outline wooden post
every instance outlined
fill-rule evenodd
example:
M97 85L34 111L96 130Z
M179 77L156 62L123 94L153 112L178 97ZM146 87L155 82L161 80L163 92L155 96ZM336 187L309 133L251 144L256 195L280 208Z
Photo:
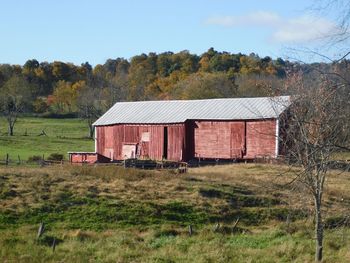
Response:
M286 220L287 231L289 234L290 226L290 215L288 212Z
M38 229L37 238L40 238L42 234L43 234L45 230L45 226L44 222L41 222L39 228Z
M55 252L56 242L56 238L53 239L52 248L53 252Z
M220 223L219 222L214 226L213 231L214 232L218 232L220 228Z
M9 154L7 152L6 157L6 165L10 164L9 163Z
M232 228L232 233L236 232L235 231L235 227L236 228L240 220L240 218L239 216L233 225Z
M188 228L189 234L189 236L192 236L193 232L192 224L191 226L190 224Z

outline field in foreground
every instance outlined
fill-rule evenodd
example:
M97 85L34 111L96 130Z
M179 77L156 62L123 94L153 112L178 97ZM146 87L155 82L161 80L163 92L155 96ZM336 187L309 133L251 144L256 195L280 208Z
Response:
M143 171L109 166L101 167L62 166L38 168L0 168L0 262L292 262L313 262L313 244L312 202L305 193L292 191L297 185L288 183L292 178L287 167L280 166L245 164L191 169L189 173L180 175L165 171ZM327 225L325 241L325 262L350 262L350 229L341 222L349 216L350 202L350 174L335 172L328 177L325 199L325 213ZM35 239L40 221L46 223L46 230L40 239ZM54 239L58 242L54 253L51 246ZM194 228L192 236L188 234L189 224ZM238 225L233 227L238 220Z
M4 160L6 155L9 154L10 158L17 161L19 155L21 160L25 160L34 155L47 157L53 153L57 153L64 154L65 158L67 158L67 151L94 151L94 141L86 137L88 134L88 129L86 124L83 120L77 119L59 119L23 117L18 119L14 131L14 136L7 136L7 124L3 118L0 118L0 160ZM40 135L44 129L46 136L40 136Z

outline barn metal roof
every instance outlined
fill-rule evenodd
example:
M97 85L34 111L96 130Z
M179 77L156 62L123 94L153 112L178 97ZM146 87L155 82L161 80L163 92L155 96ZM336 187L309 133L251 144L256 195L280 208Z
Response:
M118 102L94 123L94 126L108 125L121 123L128 124L146 124L169 123L182 123L189 119L198 120L232 120L276 118L289 106L290 102L289 96L282 96L278 97L241 98L210 99L200 100L178 100L156 101L119 102Z

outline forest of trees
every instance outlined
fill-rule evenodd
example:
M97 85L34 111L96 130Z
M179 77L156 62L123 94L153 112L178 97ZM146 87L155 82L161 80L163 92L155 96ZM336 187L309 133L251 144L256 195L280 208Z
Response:
M12 89L12 95L21 95L24 103L23 110L33 113L54 113L58 114L77 113L88 96L104 110L118 101L155 100L166 99L196 99L245 96L258 96L265 95L264 86L278 85L280 79L285 76L285 66L290 63L281 59L273 60L269 57L261 58L255 54L247 55L216 51L212 48L200 56L184 51L177 53L167 52L159 54L153 53L137 55L128 60L121 58L107 60L103 65L99 64L93 67L87 62L80 65L56 61L51 63L38 61L34 59L28 61L22 66L18 65L0 64L0 92L9 95Z
M3 116L7 119L9 126L9 134L19 114L25 113L46 116L77 116L87 119L90 127L92 122L117 101L159 100L178 99L198 99L232 97L248 97L265 96L278 93L282 88L288 69L298 69L307 73L313 67L323 69L332 65L318 63L313 65L301 64L284 60L280 58L274 60L269 57L260 57L253 53L249 55L219 52L211 48L206 52L200 55L192 54L186 50L177 53L167 52L158 54L154 53L136 55L129 60L122 58L108 59L103 65L99 64L93 67L87 62L80 65L55 61L51 63L45 62L40 62L35 59L28 60L23 66L18 65L0 64L0 109ZM347 61L345 60L343 69L347 70Z

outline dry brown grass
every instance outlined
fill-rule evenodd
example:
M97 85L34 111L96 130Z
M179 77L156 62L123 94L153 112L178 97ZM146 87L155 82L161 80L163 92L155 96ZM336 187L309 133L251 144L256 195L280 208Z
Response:
M235 191L235 189L241 189L249 191L258 196L267 196L281 199L285 204L294 208L312 209L312 201L304 191L295 191L296 184L289 185L294 176L289 167L278 165L246 164L232 164L234 165L210 166L190 169L187 174L175 174L164 171L142 171L111 166L92 167L70 166L60 166L39 168L23 167L0 168L0 185L3 197L0 203L0 210L7 209L19 211L32 207L37 207L47 200L59 201L66 193L76 196L106 197L106 198L130 201L151 201L163 204L173 200L188 202L197 206L206 206L209 199L200 194L200 189L215 187L229 191ZM328 175L325 197L325 203L328 212L341 211L348 211L350 204L350 173L334 171ZM210 198L210 204L217 207L226 205L226 200L222 198Z
M211 166L190 169L190 174L194 174L198 178L211 182L243 186L257 193L264 194L269 194L274 193L289 201L290 205L296 205L299 207L307 207L312 208L313 202L305 188L296 181L290 184L296 176L297 170L298 169L283 165L251 164L232 164L234 165ZM346 172L337 170L332 170L327 176L325 188L324 202L327 207L327 211L331 213L334 212L347 211L349 214L350 200L350 172Z
M292 180L294 175L287 166L252 164L235 164L220 166L210 166L190 169L187 174L176 174L165 171L144 171L107 166L96 167L88 166L63 166L36 168L32 167L0 167L0 212L7 211L19 212L40 207L46 203L54 204L59 203L68 195L80 198L88 197L92 200L104 199L114 202L131 202L134 206L141 203L166 204L176 201L182 204L190 204L197 209L217 214L226 213L228 209L242 209L230 205L229 200L238 196L248 197L254 200L276 200L280 203L247 206L241 208L259 214L261 209L270 210L282 208L302 209L311 213L312 203L305 192L295 190L295 185L287 184ZM0 259L26 262L38 262L44 257L45 262L87 262L92 258L98 262L270 262L274 260L288 262L308 262L313 259L313 243L312 216L286 224L285 220L272 219L267 222L253 225L245 224L242 219L238 226L245 231L236 233L213 232L213 222L200 226L195 226L195 233L190 239L187 230L188 225L178 225L164 221L160 224L146 226L130 225L95 230L90 228L69 228L64 225L52 224L45 235L62 239L54 255L48 245L38 245L35 241L37 224L19 224L17 228L1 229L0 245L7 248L0 252ZM328 176L325 199L325 211L329 217L350 212L350 174L334 171ZM348 255L348 237L343 241L342 235L350 233L345 227L343 233L333 229L327 230L325 249L327 262L338 262ZM230 226L230 222L224 222L223 226ZM85 204L87 210L89 204Z

